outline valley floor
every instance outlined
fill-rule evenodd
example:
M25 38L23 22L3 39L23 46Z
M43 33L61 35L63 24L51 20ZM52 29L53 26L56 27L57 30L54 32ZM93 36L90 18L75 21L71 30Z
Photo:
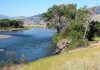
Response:
M17 65L12 66L8 68L6 67L2 69L5 70L9 70L7 69L12 70L100 70L100 42L99 42L95 44L91 44L89 47L85 48L81 48L70 51L67 53L62 53L62 54L50 57L43 58L34 62L31 62L27 64Z

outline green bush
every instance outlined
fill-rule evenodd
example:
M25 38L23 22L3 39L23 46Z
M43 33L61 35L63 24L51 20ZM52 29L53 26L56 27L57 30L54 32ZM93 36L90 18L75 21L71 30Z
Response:
M2 62L0 62L0 68L4 67L6 65Z
M54 35L52 39L53 43L56 44L57 44L58 41L62 39L62 35L61 37L58 33Z
M73 49L81 47L85 47L88 46L88 41L87 40L79 39L80 40L75 40L71 41L71 42L68 49Z
M54 28L54 23L47 23L46 27L51 28L49 29Z
M89 30L87 34L87 38L89 41L93 40L93 39L95 36L100 37L100 22L96 21L92 21L89 26Z

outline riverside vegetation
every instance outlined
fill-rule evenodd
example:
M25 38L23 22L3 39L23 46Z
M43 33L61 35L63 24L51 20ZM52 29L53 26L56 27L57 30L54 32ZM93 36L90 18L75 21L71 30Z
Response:
M3 31L13 31L22 30L29 29L23 26L24 22L19 20L15 20L5 19L0 19L0 30Z
M77 5L75 4L70 4L66 5L62 4L63 5L55 5L48 9L49 10L45 13L43 13L43 17L45 21L46 23L47 21L47 27L50 28L55 28L57 29L57 33L53 36L53 41L56 46L58 42L65 39L65 41L67 41L69 45L65 47L67 47L60 55L56 55L52 57L49 57L41 59L35 62L31 62L27 64L11 66L9 69L20 70L99 70L100 68L100 61L99 63L100 55L100 44L94 45L95 46L90 46L87 48L82 48L87 46L89 46L88 45L90 41L99 40L100 34L100 22L96 21L93 21L92 18L95 13L96 9L96 7L89 8L85 7L77 9ZM75 49L77 50L70 51L68 51L73 49ZM76 48L79 48L78 51Z
M64 39L66 39L66 41L70 42L69 45L68 47L67 45L67 50L70 49L72 49L80 47L84 47L88 45L88 41L92 41L94 37L100 37L100 22L96 21L93 21L92 18L95 13L96 9L96 7L88 8L86 6L82 8L77 9L77 5L75 4L70 4L66 5L62 4L63 5L55 5L48 9L49 10L45 13L43 13L43 17L47 23L47 27L51 28L54 27L57 29L58 33L54 35L53 40L54 43L56 44L60 41Z

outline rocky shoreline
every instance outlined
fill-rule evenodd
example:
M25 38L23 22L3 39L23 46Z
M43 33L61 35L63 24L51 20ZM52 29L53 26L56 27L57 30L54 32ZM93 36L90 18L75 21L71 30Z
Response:
M59 41L58 42L56 46L56 48L54 54L54 55L59 54L65 50L69 45L70 41L65 40L67 39L63 39Z

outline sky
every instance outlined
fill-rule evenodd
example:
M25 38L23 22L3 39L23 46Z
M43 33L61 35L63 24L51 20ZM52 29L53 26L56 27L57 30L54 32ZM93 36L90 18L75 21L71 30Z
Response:
M81 6L87 5L88 7L95 6L100 6L100 0L0 0L0 14L1 14L13 17L16 16L31 16L35 15L40 14L47 11L48 9L49 8L53 6L51 5L58 4L56 5L64 4L68 4L72 3L70 4L74 3L77 4L78 8L83 7Z

